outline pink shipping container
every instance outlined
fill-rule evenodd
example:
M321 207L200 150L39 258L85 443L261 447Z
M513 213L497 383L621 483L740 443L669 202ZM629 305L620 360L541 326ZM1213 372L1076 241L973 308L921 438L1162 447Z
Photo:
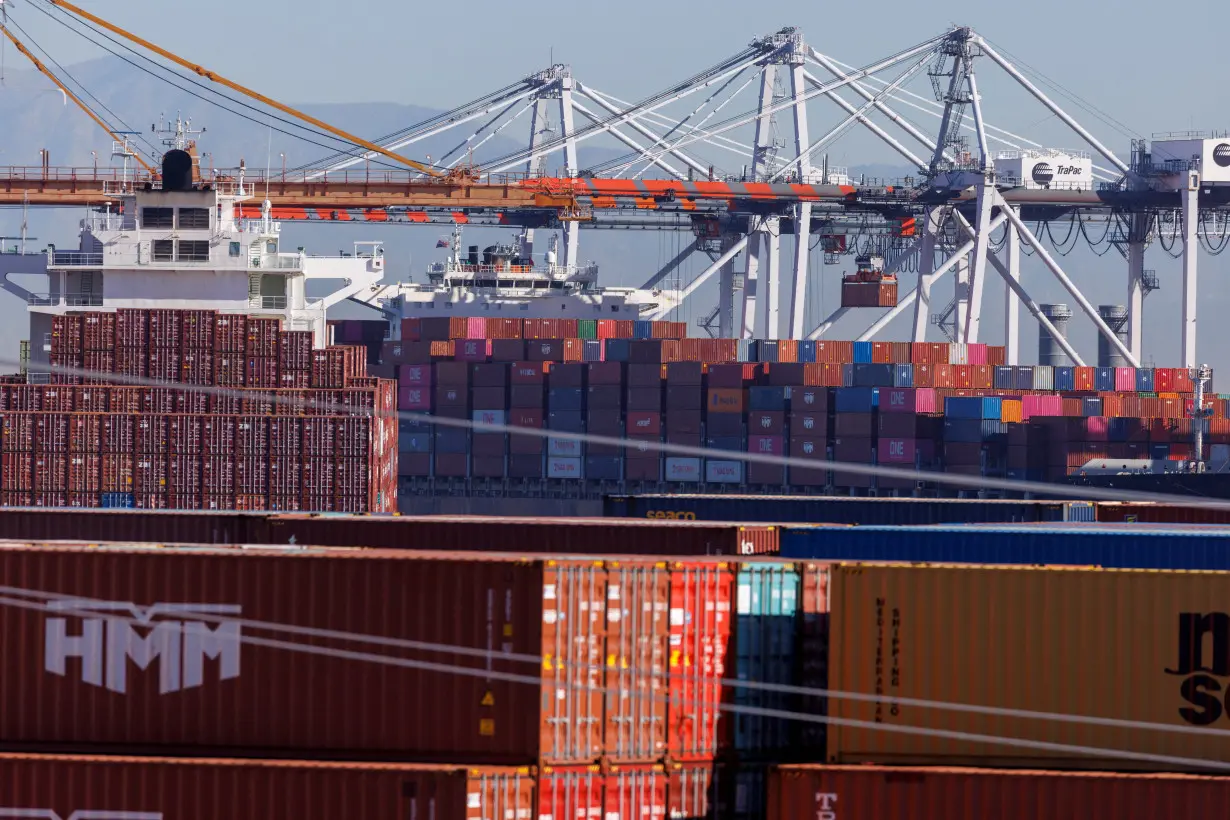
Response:
M980 343L974 343L966 345L967 351L967 363L971 365L988 365L988 345Z
M1045 395L1029 394L1022 396L1022 418L1026 421L1033 417L1042 416L1063 416L1063 398L1059 395Z
M409 385L400 385L398 395L398 408L402 410L421 411L428 411L432 409L432 393L430 387Z
M1084 436L1084 440L1091 441L1107 441L1109 436L1109 419L1106 417L1090 417L1083 419L1085 431Z
M747 452L757 454L766 455L781 456L785 454L785 440L783 436L749 435L748 439Z
M903 464L912 465L916 463L916 459L921 455L925 463L934 456L934 444L929 440L922 440L906 438L886 437L879 437L877 455L879 463L886 464Z
M491 355L491 340L480 338L458 339L455 344L454 356L455 360L470 362L487 362Z
M1137 388L1136 373L1135 368L1127 367L1117 367L1114 372L1115 380L1115 392L1135 393Z
M932 388L916 388L912 389L894 388L881 388L879 409L882 413L930 414L939 412L936 391Z

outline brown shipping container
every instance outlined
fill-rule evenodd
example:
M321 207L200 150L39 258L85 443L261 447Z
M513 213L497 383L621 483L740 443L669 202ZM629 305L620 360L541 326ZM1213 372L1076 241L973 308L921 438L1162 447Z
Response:
M1105 751L1090 754L832 725L828 731L828 761L836 763L888 762L966 765L1045 765L1050 768L1183 769L1182 760L1230 762L1230 733L1203 734L1189 730L1225 727L1227 718L1223 692L1230 675L1230 630L1225 612L1230 593L1230 574L1048 568L857 566L833 567L829 686L834 690L875 693L877 676L883 678L883 702L830 701L830 715L846 719L1037 741ZM909 698L1064 715L1143 722L1176 729L1172 731L956 712L900 705L894 698ZM1119 758L1118 751L1173 758L1168 762Z
M404 820L411 817L438 820L502 820L535 816L535 782L528 769L396 764L349 764L314 762L32 755L0 755L0 812L12 812L5 816L51 818L140 818L144 820L218 820L222 818L293 817L302 820L332 820L359 816L367 820Z
M1023 770L995 771L987 769L795 765L779 767L768 774L768 820L886 820L891 817L921 820L1115 820L1203 820L1224 815L1230 802L1230 778L1112 773L1080 773Z
M295 555L232 551L202 552L13 548L0 553L0 579L40 599L117 601L139 608L134 619L117 618L105 604L82 603L71 610L4 608L0 613L0 634L11 647L27 641L51 648L7 675L0 710L0 734L10 746L174 753L180 750L257 754L309 751L315 755L381 755L439 761L594 762L602 755L603 674L608 572L601 562L447 558L444 554L340 551ZM389 645L390 639L465 648L455 653ZM102 659L118 652L138 662L105 665ZM422 664L445 664L471 673L429 671ZM537 686L507 676L531 677Z

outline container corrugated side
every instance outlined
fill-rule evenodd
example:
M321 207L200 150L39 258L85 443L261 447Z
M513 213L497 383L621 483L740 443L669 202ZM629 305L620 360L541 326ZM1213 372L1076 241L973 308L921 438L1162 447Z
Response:
M1230 574L1051 568L923 566L854 564L833 567L830 642L830 689L878 695L880 700L861 702L832 697L829 712L833 718L925 730L909 734L834 723L828 727L828 762L1048 767L1062 769L1192 770L1196 761L1230 762L1230 734L1202 734L1191 729L1226 727L1227 719L1222 693L1230 675L1230 615L1224 614L1230 591ZM908 698L1043 713L1029 718L925 708L901 703ZM1046 718L1046 714L1150 723L1188 732L1102 725ZM1003 737L1059 745L1046 748L1016 746L995 742ZM980 738L939 737L926 730L969 733ZM1126 759L1121 753L1162 756L1164 760Z
M604 514L609 517L645 518L675 520L765 522L782 523L795 522L840 524L921 525L952 523L982 523L1064 521L1064 501L964 500L939 500L900 498L878 499L801 496L695 495L652 495L608 496L604 499Z
M1116 773L1075 773L1031 770L997 771L987 769L793 765L779 767L769 773L767 820L884 820L889 817L921 820L1053 820L1060 818L1112 818L1119 820L1204 820L1223 815L1230 800L1230 778Z
M889 561L1088 566L1141 569L1230 570L1230 529L1214 527L1181 530L1172 526L1142 527L1072 523L1007 526L882 527L876 526L848 527L787 526L781 528L781 554L784 559L800 560Z
M0 693L0 734L11 748L61 748L225 754L361 754L409 760L531 764L540 760L595 761L601 754L606 573L601 561L550 561L381 551L313 550L302 552L15 548L0 550L0 582L15 596L37 601L90 599L74 612L12 607L0 608L0 637L7 646L49 647L51 651L32 651L10 669ZM542 686L422 668L425 662L539 678ZM388 639L470 648L471 654L390 646ZM132 624L115 617L113 603L137 614ZM331 631L331 635L280 631L272 625ZM103 665L104 653L142 663ZM376 643L355 640L335 632L375 637ZM154 631L146 635L141 619L152 619ZM551 659L551 663L526 663L524 657Z
M801 576L797 566L786 563L756 562L740 565L736 579L735 635L735 673L741 683L796 686L796 653ZM797 696L767 688L749 686L735 688L733 700L737 706L748 707L747 711L735 713L728 718L733 724L733 751L742 757L777 759L793 750L796 726L794 722L764 714L758 710L785 712L797 711Z
M299 820L324 820L360 816L367 820L400 820L417 817L439 820L500 820L535 816L535 781L527 769L279 761L20 755L0 754L0 814L7 817L70 818L138 818L145 820L214 820L221 818L293 817Z

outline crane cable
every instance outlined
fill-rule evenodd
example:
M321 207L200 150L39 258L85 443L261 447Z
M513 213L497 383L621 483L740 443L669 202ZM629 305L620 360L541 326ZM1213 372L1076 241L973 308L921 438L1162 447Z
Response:
M50 4L54 5L91 22L207 79L243 94L268 106L300 119L357 145L438 179L447 176L440 171L391 151L361 137L356 136L244 86L183 58L76 6L63 0L45 0Z
M69 98L99 126L111 136L113 140L121 143L125 141L91 108L70 89L28 49L12 32L7 25L0 25L0 32L10 41L21 54L31 61L35 68L46 76ZM154 173L154 168L143 158L138 154L133 154L134 158L147 172Z

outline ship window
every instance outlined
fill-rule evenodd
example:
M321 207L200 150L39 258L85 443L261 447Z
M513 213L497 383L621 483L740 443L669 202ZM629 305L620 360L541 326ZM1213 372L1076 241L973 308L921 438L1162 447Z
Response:
M209 229L209 208L179 208L179 227L182 229Z
M152 207L144 207L142 210L142 227L149 228L174 228L174 212L172 208Z
M173 240L154 240L152 244L152 257L153 261L173 261L174 244Z
M209 242L206 240L180 240L178 244L178 260L182 262L200 262L209 260Z
M229 242L229 255L232 257L240 257L242 252L241 242Z

